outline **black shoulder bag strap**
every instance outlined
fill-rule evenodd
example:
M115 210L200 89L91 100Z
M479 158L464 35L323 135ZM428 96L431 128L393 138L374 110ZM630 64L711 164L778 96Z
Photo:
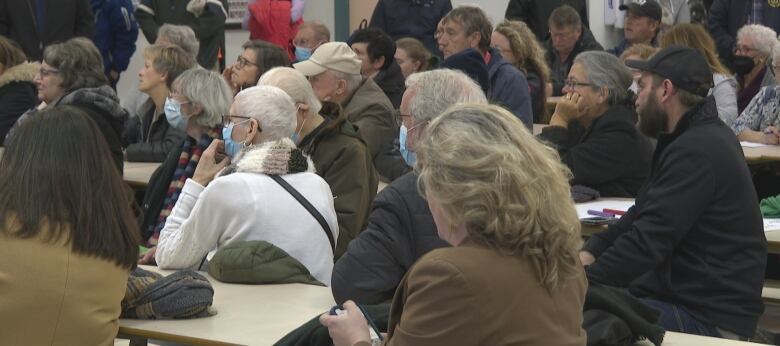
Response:
M278 175L269 175L269 176L291 194L319 223L322 227L328 238L332 250L335 256L335 240L332 232L328 224L324 218L312 204L291 185Z

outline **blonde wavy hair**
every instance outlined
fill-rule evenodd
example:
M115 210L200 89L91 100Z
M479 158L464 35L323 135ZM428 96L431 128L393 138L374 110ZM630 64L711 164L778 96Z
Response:
M539 76L541 88L540 90L543 100L547 98L545 87L550 77L550 71L545 59L545 50L538 42L535 35L525 23L521 21L507 21L505 20L497 25L494 31L499 33L506 37L509 42L512 52L516 59L515 67L526 73L534 73ZM546 120L547 114L547 108L543 107L544 114L539 117Z
M555 150L540 143L515 116L502 108L494 105L456 104L432 121L417 148L418 160L416 168L420 174L418 186L422 194L436 199L454 224L466 226L469 238L507 255L519 256L528 259L537 271L540 282L549 289L557 287L582 269L577 255L580 247L580 224L570 193L569 180L571 173L561 162Z

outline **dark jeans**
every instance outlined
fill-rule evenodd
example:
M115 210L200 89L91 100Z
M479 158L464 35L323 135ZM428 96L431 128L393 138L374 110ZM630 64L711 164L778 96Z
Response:
M678 332L706 336L721 337L721 333L717 329L717 327L698 320L689 313L684 307L648 298L639 298L642 302L661 311L661 315L658 323L668 331Z

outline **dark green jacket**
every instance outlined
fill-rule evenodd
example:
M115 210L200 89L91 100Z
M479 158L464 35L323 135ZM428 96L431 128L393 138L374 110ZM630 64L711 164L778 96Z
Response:
M195 9L191 4L189 9L187 4L199 2L194 0L141 0L135 12L136 19L142 31L148 42L152 43L156 41L159 28L164 24L186 25L192 28L200 42L200 46L197 59L198 63L206 69L214 69L219 49L224 46L225 38L225 23L228 11L228 1L224 0L203 1L204 7Z
M306 267L283 250L266 241L243 241L230 244L219 249L209 263L208 271L211 276L222 282L248 284L275 284L300 283L325 286L312 276Z
M371 156L365 142L352 124L344 118L342 108L333 103L325 102L321 113L327 121L304 138L298 146L309 155L314 162L318 174L329 184L334 197L334 201L339 227L335 259L339 258L346 251L348 243L363 229L367 221L372 202L377 193L378 178L373 165Z

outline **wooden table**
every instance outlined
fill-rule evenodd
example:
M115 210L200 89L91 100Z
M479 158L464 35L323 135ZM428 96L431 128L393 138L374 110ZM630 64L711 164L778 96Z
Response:
M756 164L772 162L780 162L780 146L770 145L771 146L755 147L742 147L746 160L748 164Z
M316 316L327 311L335 304L330 288L319 286L300 284L268 285L243 285L222 283L206 275L214 288L214 300L213 307L218 313L212 317L184 320L140 320L120 319L120 337L146 338L195 345L271 345L290 332ZM140 266L144 269L165 274L172 272L148 266Z
M150 177L161 163L135 162L124 162L124 179L132 188L145 188L148 184Z

